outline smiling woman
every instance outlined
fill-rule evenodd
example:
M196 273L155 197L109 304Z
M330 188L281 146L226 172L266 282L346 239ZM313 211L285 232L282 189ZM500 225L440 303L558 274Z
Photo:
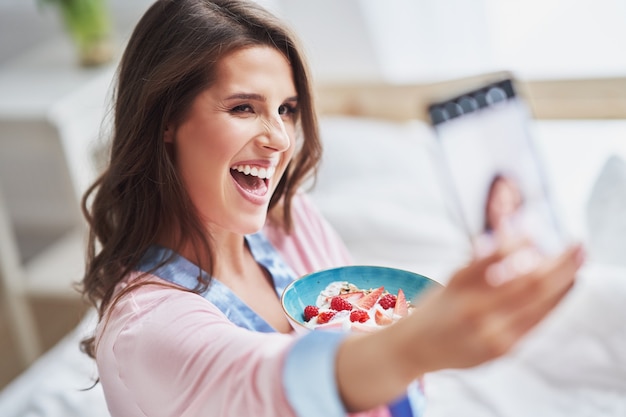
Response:
M415 382L423 373L450 367L471 367L504 353L558 303L572 284L581 262L581 250L575 246L533 272L495 288L484 281L488 269L519 249L521 245L506 246L458 271L446 286L423 296L412 314L380 330L364 335L318 331L297 337L283 312L279 296L292 281L305 274L350 263L349 255L337 235L300 190L304 181L314 172L322 155L307 66L294 37L283 23L253 2L242 0L157 0L140 20L129 41L118 71L111 150L107 168L85 195L82 206L90 227L86 274L83 280L83 293L100 311L95 337L85 340L82 347L95 359L111 416L341 416L351 413L367 416L418 416L423 395Z
M296 121L294 102L297 95L289 62L282 53L271 47L244 47L225 56L217 63L215 70L216 82L195 98L182 122L175 126L168 126L164 139L171 148L175 166L180 174L183 184L200 215L210 226L212 230L237 230L242 234L254 233L263 226L271 197L294 154ZM175 235L161 242L169 248L174 244ZM181 253L189 259L194 259L191 247ZM217 276L228 276L230 271L218 271Z

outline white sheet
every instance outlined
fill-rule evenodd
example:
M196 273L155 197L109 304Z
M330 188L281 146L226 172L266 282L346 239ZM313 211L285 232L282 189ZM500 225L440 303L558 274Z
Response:
M79 343L81 339L92 331L95 326L95 312L86 316L77 328L60 341L57 345L47 352L29 368L0 393L0 416L5 417L109 417L100 384L89 390L84 389L91 387L97 377L95 363L79 350Z

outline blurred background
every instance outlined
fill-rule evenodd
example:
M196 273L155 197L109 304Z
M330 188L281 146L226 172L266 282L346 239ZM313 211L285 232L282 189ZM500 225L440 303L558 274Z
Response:
M80 277L83 225L78 204L81 195L97 171L97 154L102 148L100 125L107 108L107 95L117 59L134 24L152 1L146 0L109 0L104 4L110 11L111 43L99 48L112 53L110 60L99 64L80 59L60 9L48 1L26 0L0 0L0 265L2 301L0 312L0 389L80 322L86 308L70 284ZM260 2L290 22L303 41L318 85L377 83L394 84L429 84L501 70L513 71L520 79L530 82L554 82L565 90L571 80L592 80L604 90L603 97L625 96L626 53L626 2L620 0L390 0L264 0ZM602 117L625 117L623 101L595 102L601 109Z

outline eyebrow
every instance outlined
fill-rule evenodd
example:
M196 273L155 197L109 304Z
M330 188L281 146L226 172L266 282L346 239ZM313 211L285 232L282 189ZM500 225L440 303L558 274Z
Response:
M264 95L253 93L236 93L227 97L226 100L249 100L262 101L264 102L268 100ZM298 96L293 96L283 100L287 102L291 102L298 101Z

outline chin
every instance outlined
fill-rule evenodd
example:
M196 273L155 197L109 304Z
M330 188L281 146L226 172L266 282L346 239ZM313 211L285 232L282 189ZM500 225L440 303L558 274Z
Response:
M253 234L259 232L264 226L267 218L267 214L265 213L261 216L256 216L250 217L246 219L240 219L245 222L240 223L240 233L244 235Z

